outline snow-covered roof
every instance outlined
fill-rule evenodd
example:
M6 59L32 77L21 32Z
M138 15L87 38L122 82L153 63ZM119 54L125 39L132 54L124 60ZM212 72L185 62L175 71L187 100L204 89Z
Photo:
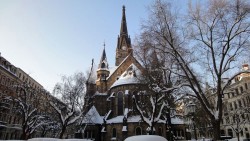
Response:
M101 93L97 91L96 92L94 95L97 95L100 96L98 95L105 96L107 95L107 93Z
M83 119L83 123L89 123L102 124L103 123L103 119L98 112L95 107L96 106L92 106L90 110L85 115Z
M113 73L126 61L124 60L128 60L126 59L131 55L129 55L125 58L124 59L120 64L119 66L112 67L110 70L110 74L108 78L106 79L109 79L110 75L111 77Z
M115 92L113 92L107 99L107 101L110 101L110 98L116 97L114 96Z
M171 124L184 124L184 123L183 119L182 119L178 117L172 117L171 120Z
M109 88L112 88L120 85L131 84L137 84L141 83L138 78L141 76L141 72L136 65L132 64L126 69L126 70L119 78L118 80L114 82L114 84Z
M123 123L123 120L124 116L117 116L108 120L107 119L107 123Z
M141 115L138 115L134 116L128 117L127 122L142 122L142 120L140 116Z
M104 116L104 120L107 120L109 116L112 111L113 110L109 110L109 112Z

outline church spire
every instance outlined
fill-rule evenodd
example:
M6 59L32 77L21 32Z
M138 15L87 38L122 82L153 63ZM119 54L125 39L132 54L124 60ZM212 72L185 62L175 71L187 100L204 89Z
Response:
M128 34L126 19L125 8L125 6L123 6L122 11L122 17L120 31L120 35L118 36L116 52L116 60L115 65L118 66L128 55L132 53L131 42L131 40Z
M99 69L108 69L108 64L105 50L105 41L103 45L104 47L100 61L98 68Z
M100 61L97 71L96 89L101 93L103 93L107 91L107 77L108 77L110 72L109 70L107 58L105 50L105 43L102 45L104 46Z
M125 7L123 4L122 14L122 18L120 32L120 36L124 35L128 36L127 25L126 20Z

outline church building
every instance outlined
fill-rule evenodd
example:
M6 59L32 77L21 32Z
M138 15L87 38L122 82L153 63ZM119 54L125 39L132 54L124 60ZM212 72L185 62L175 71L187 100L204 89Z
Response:
M144 122L139 113L138 113L133 100L133 95L137 95L138 91L144 90L145 86L139 81L138 76L142 76L144 68L136 59L133 55L133 49L131 44L131 40L129 35L126 21L125 6L123 6L122 11L122 18L121 22L120 33L118 37L117 42L115 61L115 66L111 69L107 60L106 52L104 47L99 64L97 70L97 76L95 84L88 84L88 88L87 93L85 99L88 110L86 113L82 123L83 123L82 127L84 131L84 138L93 139L103 141L107 141L111 140L122 141L130 136L139 135L144 135L148 134L148 125ZM175 126L174 133L177 139L185 139L185 130L184 126L182 119L178 118L173 118L171 123ZM155 134L167 138L167 134L168 128L165 122L160 122L155 125Z

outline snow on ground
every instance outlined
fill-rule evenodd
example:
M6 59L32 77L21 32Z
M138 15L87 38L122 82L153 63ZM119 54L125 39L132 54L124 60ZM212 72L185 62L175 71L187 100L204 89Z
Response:
M163 137L155 135L140 135L138 136L134 136L126 138L124 141L168 141Z
M212 139L198 139L197 141L212 141ZM238 141L237 138L233 138L232 139L228 139L225 141ZM243 138L240 138L240 141L243 141ZM186 140L189 141L195 141L194 139L192 140Z
M232 138L232 139L227 140L229 141L238 141L238 139L236 138ZM240 141L243 141L243 138L240 138Z
M29 141L91 141L93 140L83 139L64 139L50 138L34 138L26 140ZM24 140L0 140L1 141L26 141Z

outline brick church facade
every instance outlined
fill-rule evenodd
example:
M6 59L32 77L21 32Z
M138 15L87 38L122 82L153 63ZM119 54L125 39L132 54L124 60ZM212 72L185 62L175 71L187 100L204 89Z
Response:
M142 75L144 67L137 61L133 55L133 49L131 44L131 40L128 34L125 11L125 7L123 5L120 33L118 37L116 50L115 65L112 69L109 66L107 59L106 53L104 48L100 61L98 65L97 74L97 78L95 84L89 84L86 96L86 104L89 110L86 113L83 121L84 137L85 138L106 141L111 140L122 141L130 136L139 135L143 135L148 134L148 125L144 123L137 111L132 97L138 93L138 91L144 90L145 86L138 80L138 76ZM172 122L174 126L174 133L177 138L175 139L185 139L185 127L183 123L182 119L173 117ZM167 127L166 122L160 122L155 125L155 134L167 138Z

